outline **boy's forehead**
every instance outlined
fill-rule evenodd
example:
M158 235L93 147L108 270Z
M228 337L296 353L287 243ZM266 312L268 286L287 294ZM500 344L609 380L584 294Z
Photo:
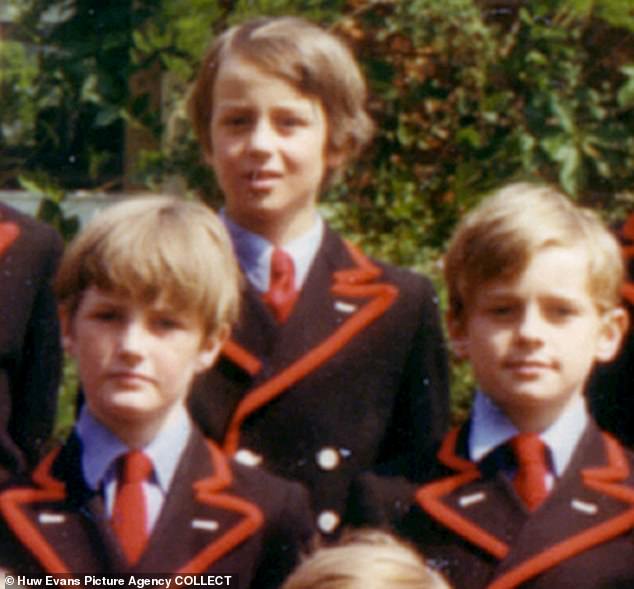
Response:
M93 285L86 290L84 294L83 300L87 301L87 295L89 295L88 300L96 304L101 303L122 306L137 307L149 311L172 312L176 312L187 315L189 310L183 308L175 298L164 292L160 292L156 294L146 291L134 292L124 288L110 289Z
M546 295L574 297L591 297L589 263L589 258L587 250L581 246L561 246L557 245L540 248L529 257L524 267L513 272L502 273L475 286L476 294L482 294L487 297L500 296L508 296L524 292L536 290Z

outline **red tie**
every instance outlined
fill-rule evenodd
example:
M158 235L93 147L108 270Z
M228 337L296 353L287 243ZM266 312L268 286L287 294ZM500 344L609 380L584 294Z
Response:
M268 306L279 323L283 323L287 320L298 297L298 293L295 287L295 279L294 264L292 258L283 249L275 248L272 253L271 262L270 283L269 290L263 294L263 300Z
M128 561L132 565L138 561L148 540L145 498L143 490L143 482L147 481L153 469L150 459L142 451L134 450L123 456L120 465L120 471L112 517L112 524Z
M510 444L517 461L518 468L513 481L515 489L531 511L537 508L545 499L548 493L546 485L546 476L548 471L546 466L545 453L546 448L544 444L536 433L521 433L512 439Z

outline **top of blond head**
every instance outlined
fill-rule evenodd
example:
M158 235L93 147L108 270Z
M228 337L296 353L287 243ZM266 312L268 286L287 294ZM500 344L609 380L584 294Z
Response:
M463 316L468 301L479 285L495 279L516 277L526 268L533 255L542 248L552 246L573 247L580 246L587 251L589 264L588 273L588 290L601 310L613 308L620 303L620 289L623 278L623 264L617 241L595 213L577 205L555 188L544 185L519 182L503 187L484 199L459 224L450 243L444 259L444 273L449 292L449 311L457 320Z
M365 80L352 52L341 38L315 24L301 18L285 16L272 18L258 18L232 27L216 38L203 60L189 98L189 110L194 129L206 155L212 154L210 129L213 110L213 90L220 64L231 55L246 60L269 74L282 78L302 93L321 102L328 119L328 149L334 154L342 156L342 163L358 154L371 139L374 127L366 109L367 93Z
M440 575L427 567L421 558L412 547L391 535L378 530L361 530L347 535L337 544L320 548L302 562L286 581L282 589L448 589L448 585Z
M110 206L97 214L71 243L64 254L55 283L56 293L61 304L66 306L71 315L75 313L84 292L92 286L150 304L159 299L180 312L191 313L200 318L204 332L211 335L220 327L231 325L237 318L239 299L240 275L229 237L221 221L213 211L201 203L164 195L153 195L126 200Z

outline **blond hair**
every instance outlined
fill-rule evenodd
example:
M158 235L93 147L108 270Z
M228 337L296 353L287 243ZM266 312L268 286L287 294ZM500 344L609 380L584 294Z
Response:
M551 246L581 246L586 250L588 257L588 288L598 308L603 311L619 306L621 285L624 275L623 263L617 241L595 213L576 205L554 187L521 182L514 183L500 189L482 201L457 227L444 259L444 272L449 294L449 313L455 320L463 319L468 300L472 299L474 291L479 285L495 279L511 279L519 275L527 266L531 258L539 249Z
M301 93L319 100L326 114L328 122L328 150L349 159L357 155L370 142L374 127L366 109L367 93L365 80L352 52L340 38L312 23L298 17L279 17L254 19L228 29L216 39L203 59L188 102L190 117L195 131L206 156L212 154L211 131L214 86L221 63L229 56L236 56L289 83Z
M92 286L137 300L152 303L159 299L179 312L192 314L201 319L204 335L214 335L220 327L233 324L237 318L238 310L240 275L229 237L220 219L204 204L168 196L156 195L131 199L112 205L94 217L68 247L63 257L55 282L55 290L59 301L73 317L86 290Z
M416 551L406 543L385 532L377 530L362 530L347 534L338 544L319 548L302 562L284 583L281 589L449 589L448 585L440 575L428 567Z

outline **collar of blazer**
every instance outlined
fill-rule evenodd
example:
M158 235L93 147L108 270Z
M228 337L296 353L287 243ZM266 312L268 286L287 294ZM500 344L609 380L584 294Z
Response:
M63 502L67 499L67 491L65 483L55 478L52 473L53 465L61 448L57 448L47 455L35 470L32 476L33 486L9 488L0 494L0 512L14 535L37 560L46 571L52 573L73 573L46 537L37 517L33 518L33 512L38 512L38 504L47 504ZM195 574L204 572L211 565L255 533L262 525L264 518L259 508L254 504L238 496L224 491L232 483L233 477L229 464L220 449L206 439L212 467L212 474L193 483L194 495L198 502L217 509L236 513L241 516L237 523L215 538L174 573Z
M246 418L261 407L269 403L307 375L314 371L339 352L350 341L375 321L389 309L398 296L398 289L394 284L376 282L383 272L362 253L348 242L344 242L354 266L335 272L330 290L333 295L366 299L365 303L352 313L330 335L275 375L250 391L241 401L234 412L228 428L223 445L225 452L232 454L236 452L239 446L240 428ZM222 352L252 376L258 373L262 366L258 359L234 341L228 341Z
M0 256L4 254L4 253L17 238L20 234L20 230L19 226L15 223L10 221L0 221Z
M608 434L601 432L606 463L581 470L581 479L584 486L625 503L625 509L611 519L605 520L542 550L532 557L507 571L493 582L487 589L500 589L516 587L542 572L575 555L624 533L634 527L634 489L621 483L629 476L630 470L628 461L619 443ZM438 452L438 460L457 473L424 485L417 490L415 496L417 502L427 513L458 535L500 560L504 559L510 551L510 546L470 520L462 513L442 501L444 497L482 476L475 463L460 457L457 451L460 429L456 428L449 433Z

